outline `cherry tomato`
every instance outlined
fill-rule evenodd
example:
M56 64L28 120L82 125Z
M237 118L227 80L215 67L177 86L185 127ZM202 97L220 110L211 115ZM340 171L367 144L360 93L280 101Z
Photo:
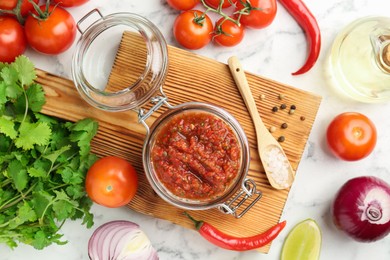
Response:
M199 49L207 45L211 41L212 37L213 28L213 24L210 18L205 14L199 11L195 10L190 10L182 13L177 17L174 23L173 30L174 35L179 44L188 49Z
M114 156L102 157L94 163L88 171L87 173L85 185L87 193L91 200L101 205L112 208L124 206L132 200L136 193L138 186L138 181L136 171L130 163L124 159Z
M211 7L215 9L217 9L219 5L221 0L205 0L205 3ZM223 0L222 8L226 8L231 6L231 2L230 4L229 0ZM233 0L231 1L233 4L237 2L239 0Z
M275 17L276 16L277 8L276 0L250 0L250 3L246 0L242 0L237 2L236 12L246 7L250 11L248 15L241 15L240 21L245 27L256 29L260 29L265 27L271 24ZM253 9L251 8L259 8L259 10Z
M185 11L193 9L199 2L199 0L167 0L167 3L173 8L178 10Z
M213 39L217 43L223 46L225 46L229 47L234 46L240 43L244 37L245 31L244 26L240 26L229 20L224 20L223 16L221 19L217 21L216 26L216 34Z
M25 24L25 31L28 42L32 48L41 53L53 55L61 53L70 48L74 41L76 36L76 24L71 14L64 9L58 6L56 7L50 4L48 12L50 14L46 19L40 20L31 15L27 17ZM45 11L45 7L44 5L39 8L43 11Z
M18 22L15 18L8 16L0 16L0 62L7 62L9 63L14 61L16 57L24 53L27 43L23 28Z
M58 4L63 7L74 7L79 6L89 1L90 0L54 0L54 3Z
M369 155L373 150L376 144L377 136L375 125L373 123L369 118L362 114L355 112L345 112L335 117L331 122L327 129L327 142L330 149L335 156L346 161L354 161L359 160Z
M30 12L34 10L33 4L28 1L30 0L23 0L22 3L20 12L23 17L27 16L29 13ZM12 10L16 7L18 0L3 0L1 1L0 2L0 9L7 10ZM39 0L33 0L34 3L38 4Z

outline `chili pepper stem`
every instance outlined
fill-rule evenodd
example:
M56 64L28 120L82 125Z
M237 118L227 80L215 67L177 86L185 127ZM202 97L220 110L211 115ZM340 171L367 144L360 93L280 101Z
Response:
M197 230L199 230L203 224L204 223L203 221L199 221L195 219L189 214L186 212L184 212L184 216L185 215L193 222L196 229Z

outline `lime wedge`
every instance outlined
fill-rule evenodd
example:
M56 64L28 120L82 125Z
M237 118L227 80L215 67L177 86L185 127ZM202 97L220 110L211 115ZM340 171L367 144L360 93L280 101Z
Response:
M321 231L317 223L312 219L307 219L295 225L287 236L284 242L281 255L281 260L318 260L320 255L321 243L322 240Z

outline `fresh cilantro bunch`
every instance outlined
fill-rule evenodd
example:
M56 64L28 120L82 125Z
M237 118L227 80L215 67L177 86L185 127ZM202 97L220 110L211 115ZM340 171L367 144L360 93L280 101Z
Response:
M82 219L87 228L93 226L93 217L89 210L92 203L86 195L84 188L85 175L90 166L96 161L97 157L90 153L90 142L97 131L97 123L90 119L85 119L75 123L66 122L39 113L45 101L44 93L41 85L34 82L36 76L33 63L26 56L20 56L13 64L0 64L0 243L5 243L12 248L17 246L17 241L31 245L37 249L41 249L53 243L62 244L67 242L61 240L60 228L67 219Z

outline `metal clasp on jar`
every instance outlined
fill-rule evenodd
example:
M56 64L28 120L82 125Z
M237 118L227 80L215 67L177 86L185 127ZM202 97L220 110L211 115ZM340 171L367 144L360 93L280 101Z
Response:
M242 182L242 187L240 191L229 201L219 205L218 209L225 214L229 214L233 215L237 219L242 217L256 202L262 198L262 192L256 189L256 183L251 179L245 179L243 183ZM238 214L237 210L239 210L248 199L253 199L249 205L245 207Z
M150 133L149 127L145 121L156 111L162 106L165 105L170 109L174 107L168 103L168 98L163 92L161 88L160 89L160 93L161 95L150 98L150 102L155 105L148 110L150 111L146 111L142 108L141 107L138 111L138 122L143 124L142 125L146 128L146 133L147 137Z

